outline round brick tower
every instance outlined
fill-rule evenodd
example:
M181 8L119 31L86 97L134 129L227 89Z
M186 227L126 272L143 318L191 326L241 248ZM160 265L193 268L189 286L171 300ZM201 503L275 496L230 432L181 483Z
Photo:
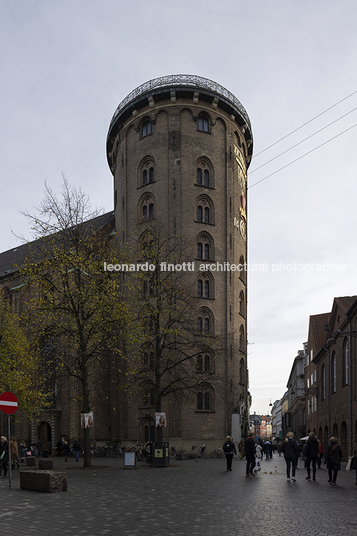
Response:
M247 274L244 266L247 261L247 170L252 157L252 130L247 112L237 98L226 89L215 82L198 76L184 75L171 75L149 81L132 91L118 106L110 124L107 140L107 155L109 165L114 177L114 198L116 229L120 242L133 243L143 220L159 220L164 232L190 243L191 259L195 264L195 271L186 276L194 279L197 304L197 322L201 322L201 329L220 340L220 353L213 357L203 356L196 373L206 374L207 386L181 400L165 431L166 438L182 439L187 446L204 441L209 447L220 446L227 433L232 433L236 442L246 433L248 426L248 389L246 332ZM128 416L128 421L134 420L137 429L137 416L142 410L137 408L137 413ZM167 417L170 421L170 412L166 407Z

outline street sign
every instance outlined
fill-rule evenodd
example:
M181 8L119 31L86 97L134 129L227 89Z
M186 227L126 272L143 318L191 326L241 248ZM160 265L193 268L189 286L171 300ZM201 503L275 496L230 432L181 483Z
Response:
M18 409L18 402L17 398L13 393L9 392L3 392L0 396L0 409L4 414L11 415L17 411Z

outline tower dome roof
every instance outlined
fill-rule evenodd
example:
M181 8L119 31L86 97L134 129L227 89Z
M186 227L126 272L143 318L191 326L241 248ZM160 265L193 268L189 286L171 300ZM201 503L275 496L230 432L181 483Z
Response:
M233 116L239 127L244 128L246 139L251 139L250 148L250 154L252 151L252 130L250 120L247 112L239 100L231 92L221 85L214 81L197 75L181 74L169 75L150 80L139 86L129 93L120 103L116 109L110 124L107 139L107 155L111 151L114 139L120 129L122 124L131 116L135 110L138 111L149 104L149 97L154 98L155 103L161 100L170 99L170 95L174 92L177 97L189 97L194 93L199 93L200 100L212 103L213 99L217 99L217 106Z

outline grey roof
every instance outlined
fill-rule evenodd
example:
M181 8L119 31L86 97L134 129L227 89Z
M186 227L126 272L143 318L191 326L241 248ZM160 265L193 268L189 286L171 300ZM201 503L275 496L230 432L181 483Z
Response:
M44 251L48 251L50 247L50 242L53 242L56 235L51 235L46 237L24 244L4 252L0 254L0 278L12 275L22 267L23 267L27 259L31 257L32 261L41 261L44 257ZM114 212L109 212L82 223L82 233L84 228L86 234L89 236L100 230L111 222L114 222Z
M251 130L250 120L247 112L237 97L224 87L214 81L197 75L181 74L174 75L168 75L150 80L139 86L129 93L121 102L118 106L111 121L110 129L115 122L118 116L126 106L136 99L154 90L170 87L189 87L195 89L206 89L217 94L220 98L224 98L228 101L238 110L240 114L245 120L250 130Z

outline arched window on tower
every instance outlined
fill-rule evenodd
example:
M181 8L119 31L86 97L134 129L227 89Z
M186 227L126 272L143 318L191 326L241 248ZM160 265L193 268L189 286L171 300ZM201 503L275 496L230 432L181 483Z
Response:
M209 260L210 257L209 252L209 245L207 242L204 246L204 260Z
M198 130L204 132L209 132L209 122L207 117L203 115L200 115L198 119Z
M204 357L204 371L208 373L211 372L211 364L210 355L208 354L207 353Z
M147 120L149 121L145 121L142 126L142 137L144 137L150 134L152 134L152 125L151 121Z
M149 205L149 220L153 220L154 218L154 205L155 204L151 203Z
M203 319L202 317L198 317L197 322L197 329L198 333L202 333L203 329Z
M240 351L245 352L245 336L244 329L243 325L240 326L239 335L239 347Z
M149 170L149 183L153 183L155 179L154 174L154 167L150 167Z
M204 385L197 394L197 410L209 411L213 411L214 409L214 392L211 386L209 385Z
M198 334L205 335L214 335L214 317L211 311L211 310L206 307L202 307L200 314L197 321L197 328Z
M203 359L202 355L198 355L197 357L196 364L196 372L203 372Z
M155 163L153 157L147 154L142 160L138 168L138 186L145 186L154 183L156 179L155 174Z
M211 410L211 401L210 392L208 391L207 390L204 394L204 398L205 410Z
M200 204L197 208L197 220L198 222L202 222L203 220L203 208Z
M205 280L204 285L204 298L208 299L210 297L209 294L209 280Z
M210 170L206 169L204 171L204 186L209 186L209 171Z
M204 221L205 223L209 223L210 221L210 212L209 207L205 207L204 210Z
M199 168L198 167L196 177L196 181L198 185L202 185L203 181L202 183L202 170L203 169Z
M245 261L243 256L240 256L239 261L239 274L240 280L246 283L246 268Z
M203 296L203 282L200 278L198 281L197 292L197 296L200 298L204 297Z
M197 245L197 259L203 259L203 246L201 242L198 242Z
M239 298L239 311L240 313L244 318L245 314L245 309L244 296L244 292L242 291L240 291Z
M209 335L210 331L210 321L208 317L205 317L204 320L204 333L205 335Z
M145 221L152 220L155 218L154 203L152 202L148 202L148 199L142 206L142 220Z
M207 194L202 194L197 198L196 203L196 222L204 223L207 224L214 225L214 204L211 198ZM205 236L206 240L198 240L201 241L210 242L209 237L207 240L207 234L203 236Z

